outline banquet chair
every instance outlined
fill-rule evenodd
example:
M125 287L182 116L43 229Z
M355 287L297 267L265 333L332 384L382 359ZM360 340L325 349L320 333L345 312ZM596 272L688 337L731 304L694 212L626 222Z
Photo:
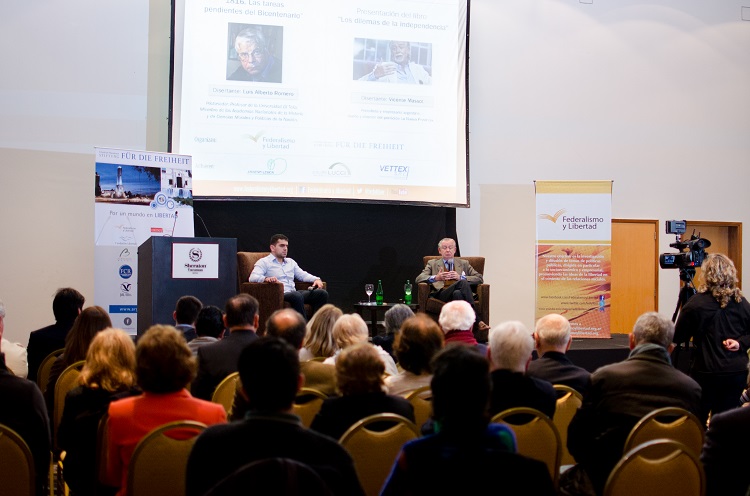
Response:
M417 285L417 301L420 311L424 312L437 321L442 307L445 303L436 298L430 297L431 286L427 283L423 282ZM475 290L476 297L473 306L479 321L489 324L490 320L490 285L484 283L477 286ZM485 257L455 257L462 259L467 260L474 269L479 273L484 274L485 264ZM475 329L475 335L478 341L483 343L487 342L487 330L479 333ZM423 265L426 266L429 260L441 258L439 256L423 256Z
M705 475L703 467L697 455L680 442L667 439L655 439L641 444L626 453L610 473L604 488L604 496L705 496Z
M51 370L56 358L64 352L64 348L62 348L49 353L42 361L38 369L36 382L42 392L46 390Z
M61 421L67 393L79 385L78 380L85 361L81 360L70 365L62 371L55 384L54 389L53 415L54 447L55 452L59 451L57 440L57 433L60 422Z
M154 429L141 439L136 446L131 457L128 469L127 496L149 496L153 495L168 496L184 496L187 463L189 454L198 435L206 428L205 424L194 421L178 421L168 423ZM170 432L181 434L179 438L173 438L166 434ZM190 437L184 438L185 433Z
M235 397L236 392L238 388L239 378L239 372L233 372L226 377L218 384L213 393L211 400L212 402L221 404L224 408L228 416L230 416Z
M349 453L353 459L359 480L367 496L375 496L379 494L402 447L407 442L420 436L416 425L405 417L391 413L381 413L365 417L351 426L338 441ZM385 422L393 425L383 430L370 430L374 423L382 426Z
M420 428L429 420L432 415L432 398L431 387L428 385L405 391L401 395L411 403L414 409L415 420L415 424Z
M498 413L492 417L491 422L506 423L515 433L519 453L528 457L545 462L556 488L558 484L562 450L561 439L556 426L550 418L540 411L532 408L524 407L514 407Z
M644 442L660 438L672 439L681 443L695 454L699 456L702 450L705 432L703 426L696 416L689 411L679 407L665 407L653 411L643 417L631 430L625 442L623 453L627 452Z
M306 427L310 427L311 423L321 407L324 400L328 397L325 393L313 388L304 387L297 393L293 407L293 413L301 418L302 424Z
M582 395L574 389L568 386L560 384L554 384L553 387L559 394L556 404L554 416L552 420L556 427L560 436L561 442L561 466L576 464L573 456L568 452L567 445L567 435L568 427L574 415L582 403Z
M259 324L257 332L259 336L265 335L265 322L274 311L290 306L283 300L284 290L282 283L252 283L248 281L250 275L256 262L271 252L246 252L242 251L237 253L237 261L239 292L249 294L255 297L259 303ZM307 290L311 284L307 282L295 281L296 290ZM310 305L304 304L308 319L312 316L312 309ZM323 281L323 288L327 289L327 285Z
M18 433L6 425L0 424L0 469L0 492L5 496L35 496L35 468L33 456L27 443L22 439Z

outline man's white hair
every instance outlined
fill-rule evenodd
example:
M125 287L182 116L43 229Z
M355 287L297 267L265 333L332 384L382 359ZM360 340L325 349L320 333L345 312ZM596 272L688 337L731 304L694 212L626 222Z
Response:
M536 324L535 331L541 343L550 346L559 347L563 347L567 346L571 332L571 326L568 320L562 315L553 313L544 316L539 319Z
M502 369L508 369L516 371L524 371L528 360L534 348L534 342L531 334L523 323L519 321L505 321L489 331L489 344L492 364L495 368Z
M467 330L472 329L476 318L475 312L471 304L463 300L455 300L445 304L441 310L438 321L444 333L455 330Z

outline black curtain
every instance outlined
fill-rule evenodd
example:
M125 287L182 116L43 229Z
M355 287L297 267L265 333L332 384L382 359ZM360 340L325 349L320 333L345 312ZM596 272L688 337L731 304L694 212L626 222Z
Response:
M280 232L289 237L289 256L298 262L303 269L322 278L327 284L331 302L347 313L354 311L352 304L367 299L363 285L382 280L386 302L395 302L403 297L403 286L407 279L413 282L423 268L422 256L437 254L437 242L444 237L456 238L455 208L446 207L320 202L252 201L205 201L195 200L195 236L229 237L238 239L238 251L268 251L270 236Z

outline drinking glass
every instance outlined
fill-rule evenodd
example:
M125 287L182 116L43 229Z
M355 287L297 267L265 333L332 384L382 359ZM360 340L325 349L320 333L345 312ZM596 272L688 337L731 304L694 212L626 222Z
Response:
M372 303L371 302L371 296L374 291L374 284L366 284L365 287L365 291L368 297L368 304Z

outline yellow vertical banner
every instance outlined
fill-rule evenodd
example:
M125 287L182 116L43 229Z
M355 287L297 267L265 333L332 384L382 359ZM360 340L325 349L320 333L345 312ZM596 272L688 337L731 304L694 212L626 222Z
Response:
M535 315L536 319L551 313L557 313L566 317L571 323L573 338L610 338L611 272L611 205L612 181L536 181L537 281Z

